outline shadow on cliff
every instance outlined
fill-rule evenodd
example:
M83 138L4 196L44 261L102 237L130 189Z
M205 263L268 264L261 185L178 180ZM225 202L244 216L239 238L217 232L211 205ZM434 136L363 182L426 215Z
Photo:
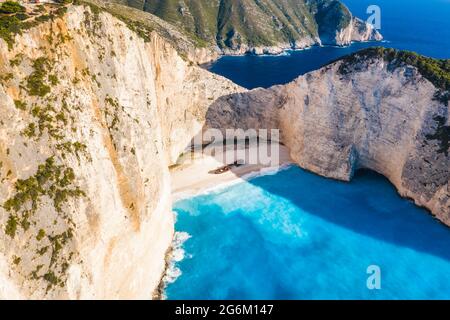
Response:
M392 184L383 176L368 170L359 170L352 181L348 183L327 179L301 169L295 166L278 174L277 183L274 184L272 179L258 178L250 180L248 182L273 194L285 198L303 210L329 222L357 233L399 246L433 255L450 261L450 229L432 217L429 211L418 207L411 201L401 198Z
M359 170L355 175L351 183L347 183L328 179L306 171L296 166L279 172L276 180L266 177L252 179L247 182L272 194L285 198L303 210L324 220L362 235L403 247L433 255L441 258L450 261L450 228L434 219L429 211L418 207L411 201L401 198L394 186L383 176L372 171L366 170ZM223 118L234 126L238 126L239 118L232 117L222 102L234 99L241 99L241 94L223 96L210 106L206 118L205 128L220 128L224 126L216 120ZM238 176L235 169L230 170ZM243 113L249 112L244 107Z

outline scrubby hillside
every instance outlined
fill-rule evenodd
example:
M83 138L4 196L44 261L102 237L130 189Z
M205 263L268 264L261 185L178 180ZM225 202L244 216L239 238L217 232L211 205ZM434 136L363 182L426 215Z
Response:
M350 12L341 2L334 0L314 0L310 1L298 0L185 0L165 0L141 1L131 0L126 2L131 6L150 12L156 15L192 35L205 45L217 45L223 53L229 54L250 52L261 53L266 52L275 53L287 48L302 48L319 43L323 44L344 45L353 41L380 40L381 36L371 26L352 16Z

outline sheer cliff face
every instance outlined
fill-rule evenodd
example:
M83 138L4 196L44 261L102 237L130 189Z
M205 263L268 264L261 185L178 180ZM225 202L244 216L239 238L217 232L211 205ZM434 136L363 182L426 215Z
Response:
M383 38L381 34L375 29L374 29L373 25L367 23L363 21L358 18L352 18L349 24L345 28L341 29L335 33L335 37L329 40L329 42L322 40L322 44L335 44L341 46L348 45L355 41L357 42L366 41L381 41Z
M161 0L145 1L141 0L122 1L129 5L154 14L196 38L202 46L218 46L221 52L227 54L244 54L248 52L259 54L266 53L277 53L290 48L304 48L316 44L346 45L353 41L381 40L381 35L367 24L353 17L348 8L339 1L333 0L292 1L286 0L186 0L179 1Z
M81 6L71 6L64 16L41 24L16 37L11 50L0 38L0 203L0 298L151 298L165 268L165 255L172 239L173 229L168 168L203 124L207 107L221 95L243 90L230 82L209 73L182 59L166 40L154 33L145 42L119 20L106 13Z
M210 109L207 116L208 127L221 128L231 127L242 128L280 128L282 141L290 148L291 156L300 166L323 176L349 181L357 169L368 168L383 174L395 185L401 195L413 199L418 205L426 207L443 222L450 226L450 159L448 145L450 128L449 123L450 114L448 102L436 99L437 88L422 76L415 67L404 65L399 66L378 57L354 64L349 70L342 61L301 77L289 84L268 89L258 89L245 93L231 95L218 100Z
M322 45L334 45L343 46L351 44L352 41L379 41L383 39L380 33L371 25L352 15L348 8L339 1L321 0L317 0L310 3L315 20L317 24L318 36Z

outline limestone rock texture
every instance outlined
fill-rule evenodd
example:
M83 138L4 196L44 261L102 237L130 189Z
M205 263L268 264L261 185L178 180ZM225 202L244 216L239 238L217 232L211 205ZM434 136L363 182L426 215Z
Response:
M351 180L356 170L364 168L373 170L388 178L402 196L413 199L417 205L427 208L441 221L450 226L450 159L448 147L448 135L450 113L448 102L436 98L437 88L420 73L417 68L407 64L395 64L380 58L371 58L348 67L344 61L339 61L300 77L288 84L267 89L257 89L247 92L228 95L215 102L207 113L207 128L280 129L280 139L290 150L292 159L301 167L326 177L347 181Z
M16 36L12 49L0 38L0 298L45 299L150 299L164 272L166 252L171 244L174 228L171 200L169 167L203 125L208 107L220 96L244 90L229 81L199 68L195 62L179 55L167 39L153 31L145 41L122 21L103 11L93 10L90 6L72 5L62 17L54 17Z
M332 43L341 46L349 45L353 42L378 41L383 40L383 36L374 27L374 26L356 17L352 17L351 21L348 26L336 32L336 37Z

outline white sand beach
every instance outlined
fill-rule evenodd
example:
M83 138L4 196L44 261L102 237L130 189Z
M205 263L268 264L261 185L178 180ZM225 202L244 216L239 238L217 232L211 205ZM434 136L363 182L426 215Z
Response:
M229 171L219 174L214 174L213 171L219 168L233 163L233 161L226 162L224 159L232 159L237 153L233 147L227 149L222 152L216 152L214 156L209 155L199 152L185 155L185 160L181 159L179 165L171 167L172 189L172 195L174 200L195 195L225 184L242 181L256 174L278 169L292 163L292 161L289 155L289 151L284 145L278 145L279 149L279 156L276 162L265 165L260 163L254 164L250 164L248 155L244 164L240 166L233 166ZM252 152L258 152L256 143L246 147L247 155Z

